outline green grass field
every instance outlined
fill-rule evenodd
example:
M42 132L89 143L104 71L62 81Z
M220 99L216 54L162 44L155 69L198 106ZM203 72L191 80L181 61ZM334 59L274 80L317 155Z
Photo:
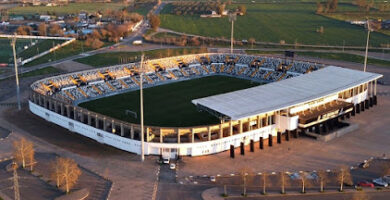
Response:
M22 78L32 77L34 76L45 75L57 73L61 72L60 70L51 66L47 67L44 68L38 69L28 72L24 73L19 76Z
M45 55L24 65L26 67L32 66L44 63L62 59L67 57L76 55L81 53L84 52L93 50L93 49L84 45L84 41L82 41L76 40L76 41L55 51ZM113 43L107 43L104 45L108 45Z
M89 65L96 67L100 67L119 64L124 63L135 62L140 60L141 52L115 52L111 53L105 53L97 54L90 56L74 60L77 62ZM150 59L181 55L193 53L201 53L205 51L198 48L175 48L173 49L161 49L146 51L144 53L147 58Z
M171 127L181 127L214 124L219 123L219 119L206 112L198 112L196 106L191 103L191 100L204 97L257 86L259 84L250 81L231 77L218 76L207 77L174 83L145 89L144 92L144 116L145 124L149 125ZM135 119L134 117L125 115L125 110L131 110L137 112L137 116L140 116L139 111L139 91L135 91L126 93L100 99L80 104L80 106L96 112L111 116L124 121L135 123L139 123L139 119Z
M49 6L35 6L19 7L15 7L9 10L9 14L14 15L32 15L37 13L40 14L47 14L47 12L59 14L77 14L82 11L91 12L103 11L108 10L117 10L121 9L125 7L125 5L121 3L99 3L93 2L95 3L71 3L67 5L63 6L47 7Z
M311 52L299 52L296 54L300 55L313 57L327 59L338 60L352 62L364 64L364 57L362 56L345 53L329 53ZM383 60L371 58L368 58L367 61L368 64L376 65L379 66L390 67L390 61Z
M38 40L32 39L34 40L24 39L17 39L16 45L16 49L18 58L26 59L38 54L40 52L46 51L47 50L51 48L55 45L60 44L64 42L63 40ZM8 63L12 62L13 55L12 50L12 48L10 44L11 43L11 39L5 38L0 38L0 63ZM33 46L31 46L31 42L36 42L38 43ZM24 46L29 46L29 48L24 50Z
M234 39L248 39L252 37L258 41L279 43L282 39L287 43L293 43L323 45L343 45L344 40L347 46L365 46L366 33L362 27L351 25L349 23L333 19L323 16L315 14L316 3L271 3L267 4L246 4L247 10L247 15L236 18ZM167 4L160 16L161 18L161 27L170 29L181 32L192 34L215 37L221 37L230 38L230 24L227 17L223 18L201 18L196 15L190 15L178 16L170 13L172 6ZM370 42L372 46L379 46L382 44L390 43L390 37L381 33L373 32ZM353 6L345 4L339 4L339 10L354 10ZM324 33L319 33L316 31L320 26L324 26Z

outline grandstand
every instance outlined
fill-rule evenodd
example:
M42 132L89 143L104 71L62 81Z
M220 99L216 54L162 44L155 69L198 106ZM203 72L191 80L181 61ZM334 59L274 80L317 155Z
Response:
M361 110L370 105L374 105L376 101L376 81L382 75L351 70L335 67L326 67L320 64L298 61L284 61L283 59L239 54L198 54L150 60L145 62L144 69L140 69L140 63L132 63L56 76L37 81L31 85L33 91L30 101L30 111L54 123L106 144L131 152L140 153L139 145L140 141L140 128L139 124L130 123L84 109L76 105L92 100L131 91L138 90L140 82L140 73L144 73L143 86L149 87L202 77L217 75L236 77L262 83L270 83L264 85L219 95L192 100L199 110L204 110L219 118L222 123L191 127L160 127L145 125L145 154L158 155L164 151L168 151L175 155L188 155L193 156L210 154L226 150L232 145L239 146L241 142L248 144L250 140L259 141L260 137L265 139L284 134L289 137L290 133L297 134L298 132L315 131L321 133L324 127L334 126L334 121Z

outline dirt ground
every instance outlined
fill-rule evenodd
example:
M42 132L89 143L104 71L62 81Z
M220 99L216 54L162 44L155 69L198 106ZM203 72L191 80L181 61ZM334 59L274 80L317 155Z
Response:
M70 60L68 61L66 61L53 66L54 67L65 72L71 72L80 71L84 70L93 69L93 67L85 64L80 63Z

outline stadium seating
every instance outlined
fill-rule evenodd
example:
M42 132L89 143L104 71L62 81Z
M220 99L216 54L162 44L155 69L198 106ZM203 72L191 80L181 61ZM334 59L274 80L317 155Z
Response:
M198 54L164 58L147 61L143 68L145 72L143 82L144 86L159 84L167 82L171 80L183 80L216 74L223 74L245 78L260 82L269 82L278 81L297 76L317 70L322 66L315 63L287 60L276 58L237 54ZM110 94L116 92L138 89L140 82L140 74L139 63L128 63L130 64L120 65L56 76L37 82L32 85L32 89L42 94L52 96L59 99L70 101L78 101Z

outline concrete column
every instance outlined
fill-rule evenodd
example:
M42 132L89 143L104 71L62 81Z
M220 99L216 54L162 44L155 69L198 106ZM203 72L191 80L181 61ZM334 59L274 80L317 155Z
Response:
M257 127L258 129L261 128L261 119L259 115L257 117Z
M60 105L60 110L62 117L64 114L64 106L62 102Z
M133 139L134 139L134 125L131 125L130 128L130 138Z
M79 115L80 113L80 120L83 124L84 122L84 115L82 111L80 109Z
M36 105L37 104L37 100L36 95L34 92L32 96L33 97L33 101Z
M146 128L146 132L145 130L147 142L151 141L150 140L150 128Z
M180 129L178 128L176 129L177 137L177 143L180 144Z
M191 128L191 142L194 143L194 134L195 136L194 128Z
M99 126L99 119L97 113L95 116L95 128L97 128L98 130Z
M268 139L268 144L271 148L273 144L273 138L272 134L269 134Z
M54 101L54 110L57 114L58 112L58 108L57 101Z
M41 95L38 95L38 101L40 106L42 106L42 100Z
M247 125L247 131L250 131L251 130L250 121L251 120L248 120Z
M78 120L77 117L76 107L73 107L73 119L77 121Z
M70 115L70 106L66 105L67 115L68 118L72 117Z
M220 139L223 138L223 127L221 123L219 126L219 137Z
M159 130L160 139L160 143L163 143L163 132L161 127Z
M243 125L242 120L239 120L239 133L242 133L243 131Z
M42 107L47 108L47 100L44 96L43 98L44 106Z
M211 129L209 125L207 129L208 129L208 141L211 141Z
M49 106L48 109L50 110L54 110L52 109L53 107L53 103L51 99L48 99Z
M286 134L285 137L286 141L289 141L290 137L290 130L287 130L285 134Z
M103 121L103 130L106 131L107 130L107 126L106 119L104 116Z
M91 127L92 122L90 112L88 112L87 115L87 121L88 125L90 125Z
M232 136L233 134L233 124L231 120L229 123L229 135Z
M124 126L122 122L120 125L120 134L123 138L124 134Z
M116 130L116 128L114 120L112 120L111 123L111 132L115 134Z

